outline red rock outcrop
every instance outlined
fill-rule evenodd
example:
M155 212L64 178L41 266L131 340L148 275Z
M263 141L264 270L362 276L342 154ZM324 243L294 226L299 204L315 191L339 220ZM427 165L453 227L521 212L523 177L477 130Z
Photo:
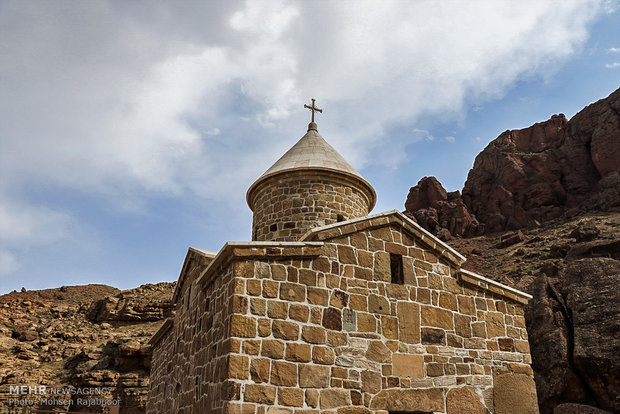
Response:
M416 186L410 189L405 206L409 215L414 217L419 224L436 235L446 238L441 232L442 229L447 229L451 235L462 237L469 237L482 234L485 227L480 225L474 216L470 214L458 191L448 193L435 177L423 177Z
M560 216L568 209L577 208L583 211L620 209L620 88L606 98L588 106L577 114L568 122L563 114L553 116L548 120L520 130L506 131L493 141L477 156L463 189L463 199L470 212L492 232L536 226L546 220Z
M418 220L419 224L435 234L441 234L442 229L448 229L453 236L469 237L485 233L539 226L544 221L565 215L569 217L587 211L620 211L620 88L606 98L588 106L568 121L563 114L553 116L548 120L520 130L507 130L491 142L476 158L462 191L462 197L458 192L448 193L434 177L424 177L416 186L411 188L405 204L407 212Z

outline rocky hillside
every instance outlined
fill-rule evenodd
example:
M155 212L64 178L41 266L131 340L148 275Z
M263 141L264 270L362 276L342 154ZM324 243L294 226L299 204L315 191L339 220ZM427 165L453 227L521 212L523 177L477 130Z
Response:
M123 291L105 285L71 286L39 291L14 292L0 297L0 412L21 412L21 408L10 405L9 385L20 384L78 388L109 387L110 393L105 395L106 399L121 399L121 413L143 413L145 408L150 362L150 351L147 342L172 310L169 300L175 287L175 283L161 283L156 285L144 285L135 289ZM77 399L80 395L73 394L53 398L65 401L66 407L80 408ZM90 412L103 412L100 406L90 408ZM39 408L59 408L43 404Z
M406 210L428 229L445 237L449 235L469 237L486 233L535 227L548 220L564 216L569 217L588 211L620 211L620 88L606 98L586 107L569 121L561 114L525 129L504 131L477 156L461 193L457 192L447 193L434 177L425 177L410 191L405 204Z
M425 177L410 189L405 205L406 213L424 227L448 242L468 257L467 268L534 295L525 311L541 413L593 412L587 406L620 413L620 363L617 357L620 353L620 178L620 88L606 98L586 107L569 121L562 115L555 115L546 121L521 130L506 131L488 145L476 158L462 192L447 192L434 177Z

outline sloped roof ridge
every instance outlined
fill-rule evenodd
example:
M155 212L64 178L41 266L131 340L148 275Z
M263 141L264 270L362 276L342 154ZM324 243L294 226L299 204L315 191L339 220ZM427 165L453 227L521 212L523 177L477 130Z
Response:
M348 220L311 229L298 240L302 241L314 239L321 233L328 232L339 228L343 229L347 226L353 226L340 233L340 235L348 234L356 230L354 226L361 223L375 221L374 226L381 226L389 223L388 217L396 217L401 220L404 224L414 230L428 246L437 251L440 255L445 256L444 252L449 252L451 257L445 257L458 266L465 262L466 258L453 248L441 240L396 209L367 216Z

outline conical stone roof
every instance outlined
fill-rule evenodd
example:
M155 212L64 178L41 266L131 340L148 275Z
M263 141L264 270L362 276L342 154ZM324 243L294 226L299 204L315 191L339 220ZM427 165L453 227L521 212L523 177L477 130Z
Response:
M372 186L318 133L316 123L313 122L309 124L307 133L263 174L252 184L247 193L248 202L249 202L251 193L256 186L270 177L290 171L309 170L322 170L340 173L358 180L367 188L372 195L371 206L371 210L376 200L376 194Z

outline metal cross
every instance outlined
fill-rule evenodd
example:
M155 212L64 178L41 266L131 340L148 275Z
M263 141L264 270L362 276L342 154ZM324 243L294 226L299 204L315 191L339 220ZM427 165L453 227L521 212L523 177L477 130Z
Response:
M307 108L311 110L312 112L312 118L311 122L315 123L314 122L314 117L315 111L322 113L322 109L315 107L315 99L310 99L312 100L312 104L313 105L309 106L306 104L304 104L304 108Z

